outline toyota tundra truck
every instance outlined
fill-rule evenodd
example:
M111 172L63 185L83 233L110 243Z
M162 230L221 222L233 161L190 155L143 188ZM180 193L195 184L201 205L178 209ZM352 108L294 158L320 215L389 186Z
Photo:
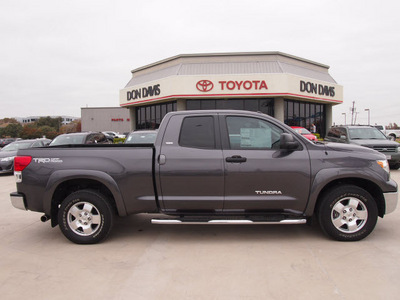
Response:
M182 111L167 114L161 123L154 144L88 145L66 145L18 151L14 166L17 190L10 195L13 207L43 213L42 221L51 220L52 227L59 226L65 237L75 243L86 244L96 243L107 237L111 230L116 217L144 213L157 214L151 221L156 224L304 224L313 218L317 219L324 233L334 239L344 241L354 241L364 239L373 231L378 218L394 211L398 200L397 184L390 178L389 167L385 155L371 149L354 145L314 142L309 141L278 120L261 113L245 111L215 110L211 111Z

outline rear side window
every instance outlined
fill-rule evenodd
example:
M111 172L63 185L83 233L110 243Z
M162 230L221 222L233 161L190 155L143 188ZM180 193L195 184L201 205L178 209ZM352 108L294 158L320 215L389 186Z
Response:
M213 117L209 116L198 116L194 117L186 117L183 121L180 134L179 141L179 145L183 147L201 148L208 149L215 149L215 138L214 121Z

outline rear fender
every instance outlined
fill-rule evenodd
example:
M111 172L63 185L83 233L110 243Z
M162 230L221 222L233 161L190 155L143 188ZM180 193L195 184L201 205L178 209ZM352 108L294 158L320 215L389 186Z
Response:
M51 215L51 209L53 197L56 190L62 183L66 182L71 180L88 179L98 182L102 184L109 189L114 198L116 207L119 215L122 216L126 216L127 214L122 195L115 180L108 174L104 172L100 171L92 170L58 170L51 174L46 186L44 195L43 204L44 211L46 215Z

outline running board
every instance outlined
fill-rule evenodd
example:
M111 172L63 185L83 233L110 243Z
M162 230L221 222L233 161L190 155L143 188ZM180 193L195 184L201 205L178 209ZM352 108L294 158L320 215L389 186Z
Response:
M152 219L151 222L153 224L169 224L173 225L177 224L186 225L184 224L199 225L205 225L203 224L212 225L231 225L235 224L246 225L269 224L269 225L286 224L306 224L308 220L304 219L285 219L278 221L261 221L244 219L234 220L214 219L216 220L188 220L174 219L170 219L164 218L166 219Z

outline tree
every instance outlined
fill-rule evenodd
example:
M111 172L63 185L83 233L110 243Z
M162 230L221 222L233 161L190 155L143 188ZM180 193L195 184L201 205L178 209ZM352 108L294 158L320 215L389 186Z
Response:
M23 129L22 125L18 123L13 123L9 124L4 128L3 135L6 136L15 137L19 137Z
M41 133L40 133L38 128L34 125L36 124L28 124L24 126L22 131L20 137L24 139L30 139L39 138L41 137Z
M56 118L52 118L49 116L45 117L43 117L39 118L39 120L35 122L38 127L47 126L55 128L56 131L59 131L62 123L62 118L60 117Z
M16 119L12 118L5 118L0 120L0 124L5 124L14 123L18 123L18 121Z
M53 139L58 135L58 131L55 130L55 128L46 125L38 128L39 131L42 137L47 137L45 138Z
M60 128L60 132L62 133L66 133L81 132L81 120L77 120L73 121L68 124L64 125Z

